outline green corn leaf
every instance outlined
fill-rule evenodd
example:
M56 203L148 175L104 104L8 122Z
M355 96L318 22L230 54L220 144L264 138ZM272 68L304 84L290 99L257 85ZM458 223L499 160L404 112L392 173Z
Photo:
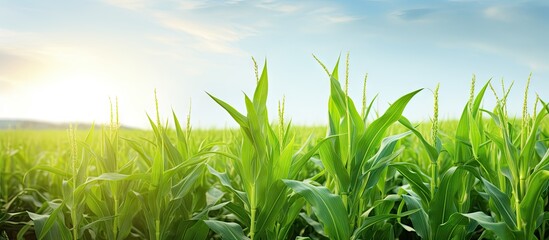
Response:
M233 223L223 222L215 220L205 220L204 222L206 223L211 230L221 235L222 239L241 240L249 239L249 238L245 236L242 229L240 225Z
M389 166L396 168L404 177L409 182L412 189L420 198L423 203L429 203L431 199L430 194L430 190L426 185L422 176L423 174L417 165L411 163L401 162L395 162Z
M247 128L248 124L247 122L248 122L246 117L240 113L230 105L227 103L219 99L208 93L207 93L211 98L227 111L240 126L240 127L245 128Z
M249 214L242 206L234 204L235 203L229 202L225 205L225 209L226 209L237 217L244 226L249 227L251 222Z
M25 178L33 171L40 170L50 172L66 178L67 178L71 176L71 174L67 172L57 168L49 166L42 165L38 165L34 167L33 167L25 173L24 179Z
M201 152L203 153L198 153L189 159L187 159L181 163L168 170L164 171L163 176L164 179L170 179L178 174L179 174L187 168L194 167L194 166L202 164L204 162L204 158L208 156L209 153L205 152ZM229 155L224 155L227 156Z
M514 230L517 227L516 216L512 208L511 201L508 195L502 192L498 188L488 181L482 177L482 181L487 191L494 203L500 215L503 219L505 223L509 226L510 229Z
M290 179L294 179L297 175L299 172L307 162L318 150L324 143L334 137L327 137L318 142L315 146L308 151L301 155L297 155L300 153L304 152L306 150L304 150L307 145L308 144L304 144L302 148L295 154L294 155L291 168L290 171L289 177ZM309 136L309 140L305 141L308 142L312 138L310 137Z
M89 165L89 157L85 156L82 156L80 163L80 164L77 169L76 180L76 185L78 185L83 184L86 180L87 173Z
M209 172L218 178L223 186L224 186L232 192L244 203L249 206L249 202L247 197L245 193L236 189L232 186L231 182L227 174L225 173L221 173L215 170L215 169L208 165L208 168Z
M380 158L373 161L374 166L367 166L363 168L363 174L360 179L366 178L365 191L366 192L377 184L381 184L377 186L384 186L385 178L387 167L391 161L392 161L396 158L402 153L404 149L402 148L386 156L376 155L376 158Z
M481 104L487 88L489 85L490 81L487 81L483 87L476 96L472 106L471 112L472 112L474 118L476 118L480 108L480 104Z
M381 117L372 122L366 131L362 139L367 143L365 153L370 153L381 141L385 132L390 125L400 119L405 108L409 101L418 93L423 89L420 89L407 94L400 98L391 105ZM362 146L364 145L358 144Z
M471 145L472 152L475 159L479 159L479 154L480 146L482 142L481 132L476 120L474 119L473 114L469 111L467 111L468 115L469 129L469 137Z
M91 229L97 228L97 225L104 222L112 220L116 216L106 216L108 217L103 217L93 221L79 228L79 234L82 235L84 234L86 230Z
M290 195L286 204L283 209L283 212L285 212L283 221L281 221L282 228L279 236L287 240L288 236L290 230L293 229L294 222L298 217L302 208L306 205L306 200L299 195Z
M101 217L105 217L110 215L110 213L105 201L100 200L96 195L96 193L89 191L86 198L85 197L85 201L88 207L92 212L95 215Z
M395 122L399 120L405 108L408 103L416 94L423 89L420 89L415 91L411 92L400 98L391 105L381 117L372 122L366 130L364 134L358 141L358 146L365 146L358 150L357 156L363 156L362 161L359 161L352 164L353 171L356 174L351 174L351 179L358 179L358 173L361 172L356 170L361 169L364 160L368 159L379 145L381 142L387 129ZM352 185L356 185L356 183Z
M95 122L92 122L92 124L88 132L84 141L87 144L91 144L91 142L92 142L95 130Z
M49 203L49 205L55 209L49 214L40 214L28 212L29 217L30 217L34 224L35 230L38 236L38 239L56 240L59 239L71 239L72 237L70 232L68 228L64 224L64 219L61 211L64 207L63 203L59 205L57 204Z
M288 144L282 151L279 157L277 162L275 157L275 162L273 162L274 167L273 172L273 178L274 180L278 180L284 178L290 178L290 172L292 165L293 156L294 150L294 139L292 138Z
M196 167L182 179L178 182L174 184L172 188L173 198L174 200L182 198L187 195L192 188L192 187L195 183L202 175L204 171L204 165L200 165Z
M264 137L265 131L266 126L263 126L267 123L262 120L254 108L253 104L247 95L245 95L245 100L247 112L248 124L251 132L249 136L250 136L250 141L253 145L259 156L267 156L267 150L266 148L267 144Z
M116 151L114 147L109 138L104 138L104 155L101 159L101 163L103 164L104 170L106 172L116 172L117 170L117 160Z
M431 161L432 162L437 161L439 153L437 149L427 142L423 136L410 122L406 117L402 116L399 120L400 123L414 133L418 138L421 142L424 147L427 151L428 154Z
M145 174L135 173L131 175L122 174L118 173L104 173L97 177L93 177L89 178L86 182L76 187L74 191L74 196L81 196L81 195L86 189L90 184L101 181L113 182L127 180L134 180L138 179L143 180L149 175Z
M487 110L481 109L482 112L489 114L491 118L497 126L501 126L501 122L498 116L498 115L493 112Z
M261 233L264 231L273 229L275 227L275 223L280 215L284 206L287 201L287 190L286 186L282 181L278 180L271 185L265 193L266 194L264 202L260 203L261 208L257 218L257 222L256 226L259 233Z
M462 184L462 180L465 176L466 172L456 167L452 167L447 170L442 179L439 188L431 202L429 213L429 217L433 230L437 231L438 227L449 219L450 215L457 212L455 194L459 191Z
M119 215L119 219L121 219L118 232L118 239L126 239L130 233L133 226L133 222L129 220L131 220L139 213L141 209L139 205L139 200L133 192L128 192L125 197L120 208Z
M522 130L522 134L526 134L526 142L521 151L520 154L519 158L522 159L533 159L536 152L535 148L538 141L537 135L538 135L539 128L541 123L547 115L548 113L545 111L540 111L540 113L538 114L534 120L532 125L530 126L531 128L530 132L526 132L526 130ZM528 171L530 169L526 168L522 170L524 171ZM525 163L527 162L526 160Z
M161 126L157 126L157 123L154 122L151 117L147 114L147 117L149 121L149 123L151 127L156 138L156 140L159 140L160 139L159 135Z
M306 221L306 223L314 229L314 231L322 236L327 238L327 237L324 231L322 224L316 221L304 213L303 212L299 214L302 219Z
M138 160L140 160L146 163L145 166L149 167L151 166L153 161L151 157L146 152L141 144L134 140L123 138L121 139L124 139L133 150L138 153L141 158Z
M545 150L545 152L539 163L535 166L534 171L535 172L542 169L545 170L549 170L549 150Z
M474 168L470 166L464 165L459 168L466 170L472 174L483 183L487 193L490 197L494 204L497 211L501 217L511 230L516 230L517 222L516 216L513 210L513 206L511 205L511 201L510 196L504 193L498 188L493 184L481 176L481 175L477 168Z
M547 188L549 179L549 170L538 170L531 175L528 179L528 188L524 197L520 203L520 210L522 214L522 218L527 225L526 234L530 235L534 233L534 232L537 227L535 223L539 216L543 214L542 206L540 206L540 197L543 191Z
M179 164L183 162L183 158L177 148L173 145L172 144L166 132L160 133L163 140L161 143L162 143L166 157L167 157L168 167Z
M398 202L402 200L402 196L395 194L390 194L385 197L385 198L377 200L363 213L362 213L361 217L367 217L375 210L373 209L377 210L376 214L384 213L384 211L381 211L384 205L388 205L393 206L395 202Z
M462 215L475 221L487 230L492 231L502 240L510 240L517 239L517 237L511 229L503 222L495 222L493 218L489 216L482 212L476 212L472 213L462 214Z
M292 180L283 180L285 184L306 199L307 202L312 206L313 210L320 221L324 226L324 230L327 236L328 236L332 239L349 239L350 235L349 223L346 211L340 196L330 193L326 187L316 187L308 183Z
M381 175L392 160L399 156L403 149L398 150L394 151L397 141L410 134L411 132L409 131L404 133L386 137L382 141L381 145L377 153L362 166L362 172L361 179L367 176L366 182L366 186L365 190L369 189L381 180ZM355 188L352 185L351 188Z
M105 181L116 181L125 180L129 178L133 178L134 179L138 177L139 176L135 176L123 174L112 172L107 172L109 173L104 173L97 177L93 177L91 178L86 182L90 183L89 182L104 180Z
M178 228L176 235L177 236L182 236L182 240L203 240L207 239L209 231L209 226L202 221L190 220L186 220L188 221L182 221Z
M345 168L341 159L336 152L336 151L330 141L325 141L319 149L320 158L325 168L331 175L335 176L340 189L345 192L349 190L350 177Z
M266 113L266 104L268 93L268 80L267 67L267 63L265 60L264 68L263 68L261 76L258 82L254 93L253 100L256 111L261 115L265 115Z
M153 164L151 170L151 180L152 188L156 188L160 185L165 166L164 165L164 148L160 148L158 151L157 149L153 160Z
M466 162L471 159L471 154L469 144L468 146L469 140L469 128L471 124L469 120L469 105L466 105L464 108L457 127L455 135L455 144L454 149L455 153L454 157L454 161L460 163Z
M183 130L177 117L174 111L172 109L172 115L174 120L175 130L178 142L179 150L181 154L185 159L191 157L189 156L188 147L188 143L186 138L186 134Z
M409 211L398 214L385 214L372 216L365 219L364 220L361 226L355 230L351 239L361 239L361 234L367 229L377 223L391 219L396 218L401 218L410 215L419 211L419 209L415 209Z
M366 125L366 122L371 111L373 104L379 95L380 94L376 94L372 99L369 104L367 108L366 109L363 119L364 124Z
M435 239L451 239L461 235L467 233L466 227L469 223L470 222L468 218L459 213L454 213L449 217L448 221L447 221L438 228Z
M338 73L340 58L340 56L339 56L334 67L330 76L336 79L338 79Z
M423 208L419 198L407 195L401 195L406 204L408 210L412 210L419 209L418 212L411 214L409 218L412 222L415 232L423 239L430 239L430 231L429 218L426 211Z

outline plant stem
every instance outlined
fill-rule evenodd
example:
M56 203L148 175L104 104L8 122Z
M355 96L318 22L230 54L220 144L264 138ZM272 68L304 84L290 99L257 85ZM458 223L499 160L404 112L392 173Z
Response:
M155 239L158 240L160 239L160 221L158 217L155 221Z
M69 139L71 146L71 153L72 187L72 198L71 215L71 219L73 226L72 231L73 239L78 239L78 234L77 230L78 222L76 214L77 214L78 210L76 209L78 204L77 199L76 193L77 177L78 172L76 168L78 164L77 163L77 149L75 132L75 128L70 124L69 131Z
M431 193L431 199L433 199L435 194L435 190L437 182L437 174L438 170L437 167L437 163L436 161L432 161L431 164L431 184L430 182L431 188L430 187Z
M256 211L257 210L256 203L256 192L255 183L254 186L252 186L250 197L251 212L250 235L250 239L253 240L254 240L255 235L255 231Z
M77 212L74 208L74 205L72 210L71 208L71 218L73 225L72 231L72 235L73 239L78 239L77 224L77 218L76 216Z
M437 85L434 92L434 107L433 111L432 134L432 143L434 148L437 148L437 144L438 130L439 127L438 124L439 102L438 97L439 99L439 94L440 84L437 84ZM438 168L437 164L438 158L438 153L437 155L437 159L431 159L431 199L433 199L434 198L436 186L438 182ZM474 77L473 80L473 87L471 88L474 88ZM473 92L474 94L474 90L472 90Z
M114 218L113 231L115 238L117 238L118 228L118 219L119 221L118 214L118 197L116 193L116 192L113 193L114 201Z
M517 229L519 232L522 231L523 225L521 217L520 202L519 198L518 193L515 193L515 207L517 222Z

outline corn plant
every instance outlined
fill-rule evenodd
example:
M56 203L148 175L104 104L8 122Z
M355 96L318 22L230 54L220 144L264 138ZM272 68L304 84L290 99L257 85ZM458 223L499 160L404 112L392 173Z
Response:
M540 138L540 124L549 112L548 105L538 98L542 104L542 108L532 119L527 110L527 96L530 79L529 78L525 92L523 114L520 126L514 126L509 120L506 109L507 95L508 91L504 91L503 97L499 100L494 112L484 111L490 115L497 128L486 134L495 147L496 152L494 158L496 162L494 171L502 173L500 177L484 172L483 176L476 176L481 180L490 196L491 210L495 216L486 215L482 212L476 212L474 216L468 215L466 216L476 221L486 229L503 239L537 239L535 232L544 221L544 201L541 197L547 188L549 177L549 152ZM539 238L545 238L544 227L539 232Z
M41 196L43 202L37 211L27 212L29 216L32 220L35 233L38 239L63 239L78 238L79 225L73 224L70 230L65 222L64 211L66 207L71 208L76 211L74 201L71 193L70 200L68 195L66 199L54 199L52 200L45 196ZM77 177L76 148L75 131L72 127L68 132L70 147L67 152L72 161L68 171L58 166L38 165L31 168L25 174L24 178L29 181L34 185L39 186L36 178L28 177L33 171L43 171L50 172L57 175L48 180L55 182L61 177L64 186L61 192L63 196L67 190L67 181L71 181L75 182ZM18 233L18 238L23 237L32 225L27 225ZM72 223L76 222L75 220L77 213L71 214ZM74 192L76 187L69 191ZM80 203L78 207L83 207Z
M32 164L27 157L34 155L30 152L33 147L34 143L21 141L22 142L15 141L9 133L8 137L2 141L2 149L0 152L0 163L2 172L0 174L2 198L0 206L0 239L22 238L32 236L27 231L31 227L28 223L29 216L28 211L33 211L37 208L41 208L39 213L47 213L52 211L49 205L48 198L44 195L45 191L35 184L36 188L25 187L25 174L26 170L32 168ZM43 180L42 176L37 176L36 181Z
M489 81L482 89L474 101L470 100L464 110L456 132L455 143L444 146L444 150L454 157L454 166L445 172L441 182L437 183L435 194L429 199L427 185L425 181L428 177L412 165L405 163L399 163L394 165L409 182L408 195L403 196L408 208L417 208L423 210L410 216L416 232L421 238L436 239L453 237L469 238L478 224L487 230L482 232L482 236L487 237L492 236L503 239L535 239L534 233L541 223L543 213L540 196L546 187L547 181L543 176L544 166L548 156L546 151L536 151L535 146L544 146L539 141L539 125L547 114L545 105L532 122L525 114L521 128L513 127L506 115L505 103L509 90L504 90L504 97L498 100L494 113L478 108L488 85L492 88ZM474 191L473 180L480 182L479 194L484 195L490 200L488 204L491 216L481 211L469 213L471 199ZM438 149L426 142L422 135L414 131L424 145L429 155L438 156ZM483 111L493 118L494 127L487 129L481 115ZM405 119L403 124L413 129ZM544 236L543 231L539 236Z
M229 179L227 173L222 173L210 166L210 172L218 178L222 185L236 197L233 202L227 203L226 209L237 217L239 222L245 226L249 239L288 239L288 233L304 202L296 196L288 197L289 191L281 179L296 179L301 169L318 148L319 145L307 151L303 149L296 150L293 137L289 135L290 124L284 125L282 106L280 110L279 132L277 133L270 124L266 104L268 92L268 82L267 67L266 62L260 77L257 75L257 85L252 100L245 94L245 99L247 114L243 115L227 103L211 95L209 96L228 112L239 125L243 136L236 153L222 153L230 159L241 184L234 184ZM224 238L244 238L245 236L239 225L213 220L205 221L211 229L220 234Z
M390 213L395 199L388 195L385 186L385 180L388 164L401 153L402 149L394 151L398 140L408 135L410 132L385 137L386 132L390 125L399 120L406 105L419 90L410 93L402 97L393 103L382 116L370 123L366 122L370 108L366 108L364 116L359 115L352 100L347 93L347 86L344 92L339 82L338 71L339 59L334 69L329 75L331 92L328 105L329 127L327 140L320 148L320 157L325 169L325 187L311 181L303 182L285 179L285 183L297 193L305 198L310 205L317 218L323 225L324 234L332 239L357 239L370 236L380 229L385 237L393 236L393 227L388 225L384 226L383 222L391 218L401 217L411 213ZM379 223L383 223L380 227L370 228ZM369 216L374 208L373 216Z
M208 189L203 186L202 176L205 170L205 158L211 146L206 144L195 150L191 145L190 124L186 125L188 131L184 132L175 114L173 115L177 140L174 144L168 136L167 127L161 123L158 111L158 102L156 99L157 121L155 122L149 117L150 124L153 130L155 142L151 142L150 152L131 140L130 142L131 147L138 152L144 163L147 170L133 193L137 198L143 211L137 216L145 220L142 224L148 234L148 239L204 239L208 236L207 226L199 219L194 219L194 213L207 206L206 193Z
M390 165L399 171L409 183L402 187L403 192L408 194L402 195L404 202L408 209L420 209L409 217L417 235L424 239L443 239L455 237L462 238L469 238L477 226L475 222L469 222L462 214L468 214L475 191L474 186L475 175L470 172L471 165L485 165L488 152L481 147L485 144L485 138L482 133L483 122L480 106L487 87L488 82L475 97L474 90L475 79L473 76L470 99L464 108L460 119L457 125L455 136L443 144L438 133L438 86L434 93L435 97L435 105L431 141L421 133L404 117L399 122L412 131L426 151L423 156L430 161L430 174L419 168L415 164L408 162L400 162ZM447 169L440 169L441 161L451 162L451 166Z
M82 191L85 196L84 201L87 208L91 212L89 221L93 223L87 225L85 230L96 236L107 239L123 239L127 238L131 230L131 223L139 208L136 197L132 194L127 194L127 189L132 188L139 175L133 171L133 161L129 161L125 158L119 142L119 134L118 103L116 103L116 109L114 113L111 103L111 121L108 129L102 129L99 150L94 149L91 145L94 137L93 130L88 136L86 141L82 143L85 150L82 154L82 166L85 170L91 164L89 160L95 160L93 166L96 166L95 170L90 173L99 177L90 177L86 183L86 188ZM70 213L74 214L75 210Z

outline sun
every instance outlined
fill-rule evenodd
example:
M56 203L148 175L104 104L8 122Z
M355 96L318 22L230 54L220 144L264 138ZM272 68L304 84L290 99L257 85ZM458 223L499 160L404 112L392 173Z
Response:
M82 72L75 72L59 73L49 76L34 87L30 97L32 100L32 108L36 115L44 120L56 122L88 122L93 121L103 123L109 118L109 87L105 77L97 73L80 71Z

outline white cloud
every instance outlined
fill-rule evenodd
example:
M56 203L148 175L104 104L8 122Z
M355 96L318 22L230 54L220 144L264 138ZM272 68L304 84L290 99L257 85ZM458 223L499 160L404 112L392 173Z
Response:
M483 52L498 56L504 57L516 61L517 63L527 67L531 70L537 72L545 72L549 71L549 61L545 58L538 56L537 53L528 51L523 51L519 49L511 47L507 47L503 45L497 45L493 43L489 43L476 41L471 41L463 44L464 47L469 48L476 49Z
M502 6L491 6L486 8L485 8L483 12L484 16L489 19L501 21L508 21L512 18L513 14L512 11L508 11L508 9Z
M339 12L339 9L335 7L331 6L332 7L321 7L313 9L309 12L312 14L333 14Z
M389 18L390 17L397 20L407 22L432 22L433 20L433 14L436 14L439 9L433 8L429 8L422 7L418 8L414 8L398 10L391 13L389 13Z
M483 11L483 16L488 19L506 22L510 22L539 21L545 22L547 15L549 12L549 5L545 4L542 2L512 2L510 3L487 6Z
M524 60L525 62L530 68L531 69L536 72L541 71L539 72L543 71L544 72L549 71L549 62L548 62L543 59L536 59L532 58L530 59L526 59Z
M192 10L204 8L210 6L211 2L210 1L202 0L184 0L186 1L182 1L179 5L181 9L186 10Z
M197 38L200 42L196 45L201 47L204 50L208 50L221 53L239 53L240 51L236 48L229 45L251 35L249 32L238 31L228 26L224 26L204 23L178 17L168 13L156 11L152 14L156 21L165 27L178 31L187 33Z
M261 3L257 4L257 7L273 11L287 14L296 13L304 8L303 7L303 6L295 4L276 2L278 1L262 1Z
M187 34L195 38L195 43L190 45L199 50L227 54L234 54L239 55L243 53L241 50L233 46L233 44L247 37L254 35L255 30L251 27L247 26L242 26L233 21L229 21L225 22L221 19L215 22L201 21L201 19L191 16L190 12L195 9L215 6L215 4L206 1L202 2L198 1L186 1L180 4L180 9L164 10L158 10L146 0L142 0L135 2L128 0L104 0L110 4L119 7L136 11L151 19L155 22L164 27L178 32ZM226 2L226 4L236 4L239 2ZM165 39L156 39L166 43ZM173 43L174 39L169 40Z
M269 15L270 12L292 15L305 13L311 16L313 20L320 21L326 24L340 24L352 22L360 18L345 13L340 5L330 4L324 7L318 7L318 4L300 3L270 0L266 0L258 3L248 3L240 1L226 1L222 2L210 1L187 0L177 4L175 8L160 7L161 3L148 0L140 0L136 1L126 0L104 0L109 4L118 7L135 11L150 19L165 28L170 29L178 33L184 33L193 37L195 42L187 45L199 50L217 53L240 55L244 54L243 50L235 46L239 41L259 33L259 29L276 25L277 21L288 20L280 19L280 15ZM219 9L229 7L238 4L238 10L228 15L217 15ZM212 11L195 12L197 9L207 9ZM173 39L167 42L163 39L155 40L169 44ZM168 6L174 2L167 2Z
M360 19L359 18L351 16L329 16L325 17L329 22L334 23L346 23L354 21L358 19Z
M114 6L127 9L134 10L138 10L146 8L150 3L150 1L148 0L103 0L107 3Z
M346 14L338 7L334 6L330 6L328 7L324 7L313 9L310 11L308 11L310 15L314 16L318 19L328 23L335 24L346 23L354 21L359 19L358 17Z

